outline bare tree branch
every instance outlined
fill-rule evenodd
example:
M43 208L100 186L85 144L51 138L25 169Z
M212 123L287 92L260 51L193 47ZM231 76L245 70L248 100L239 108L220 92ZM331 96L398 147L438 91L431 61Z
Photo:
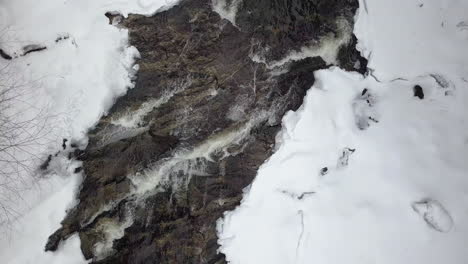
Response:
M49 117L44 109L33 104L34 92L40 85L40 81L36 80L28 81L12 68L11 62L8 62L0 67L0 225L7 225L19 217L18 204L23 201L21 194L26 190L34 186L35 182L34 178L37 167L43 157L37 156L40 151L36 151L45 143L44 138L46 138L49 132L47 128Z

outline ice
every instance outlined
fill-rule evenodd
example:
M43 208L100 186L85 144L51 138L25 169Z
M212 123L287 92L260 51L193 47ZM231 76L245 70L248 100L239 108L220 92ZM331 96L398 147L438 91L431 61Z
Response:
M337 64L337 58L338 52L341 46L348 44L351 39L352 28L347 20L343 19L339 19L337 22L338 29L336 34L330 34L326 36L323 36L319 42L308 46L302 47L300 51L292 51L280 60L271 62L267 62L263 57L257 54L252 57L253 60L260 63L264 63L271 69L283 65L288 62L293 61L297 61L309 57L313 57L320 56L328 64Z
M212 2L213 10L219 14L222 18L227 20L231 22L234 26L237 23L235 22L237 10L239 5L243 0L212 0Z

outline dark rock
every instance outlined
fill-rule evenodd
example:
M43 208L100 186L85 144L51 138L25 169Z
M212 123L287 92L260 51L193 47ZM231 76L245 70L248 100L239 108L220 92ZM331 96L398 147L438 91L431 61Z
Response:
M424 93L423 88L419 85L415 85L413 88L413 93L415 97L417 97L422 100L423 98L424 100Z
M53 251L57 250L58 246L62 239L64 239L66 238L62 236L61 233L62 229L58 230L51 235L49 237L46 245L45 248L46 251Z
M106 12L105 15L109 20L109 24L112 25L118 24L123 20L123 16L120 13L116 12Z
M36 44L31 44L23 47L23 52L22 56L24 56L30 53L42 51L48 48L42 45Z
M84 153L76 149L74 156L83 161L84 180L77 198L80 202L63 220L62 227L50 237L45 250L55 250L60 242L74 233L79 233L83 255L95 263L225 263L225 257L217 252L216 222L226 211L234 209L241 202L243 189L251 183L260 165L272 154L276 135L280 130L282 117L287 111L299 108L307 91L314 83L313 71L328 67L321 57L307 58L271 68L251 60L252 52L266 46L271 47L268 59L278 59L292 49L320 41L321 36L334 33L338 17L352 21L358 1L291 1L244 1L237 16L239 27L234 26L211 10L211 0L182 0L177 6L151 17L131 15L121 24L129 29L131 44L137 47L141 55L135 87L117 101L109 112L89 134L89 143ZM113 241L111 248L102 247L109 227L122 229L123 236ZM130 116L136 120L132 126L125 126L115 120ZM342 65L352 65L361 57L343 56ZM275 27L280 28L276 36L270 36ZM137 117L138 110L145 108L144 114ZM256 48L251 45L255 42L262 43Z
M292 51L298 51L303 47L313 44L320 38L331 34L336 36L341 28L340 19L347 19L352 23L355 11L358 6L358 1L330 0L310 0L306 1L292 0L243 0L239 5L236 17L236 24L240 27L242 31L253 33L253 38L259 42L259 48L261 48L264 56L268 61L279 60ZM270 49L265 51L266 46Z
M62 35L58 36L55 40L55 43L57 43L61 41L69 39L71 37L67 34Z
M40 165L40 169L43 170L47 170L52 159L52 155L48 155L47 159Z
M3 59L7 60L11 60L13 58L2 49L0 49L0 55Z
M363 57L360 54L354 47L355 47L357 43L357 39L353 33L351 41L348 44L343 46L339 49L338 56L338 60L340 63L340 67L348 71L355 71L364 74L367 72L367 68L368 60Z
M328 167L325 167L320 170L320 175L323 176L327 174L328 174L329 170Z

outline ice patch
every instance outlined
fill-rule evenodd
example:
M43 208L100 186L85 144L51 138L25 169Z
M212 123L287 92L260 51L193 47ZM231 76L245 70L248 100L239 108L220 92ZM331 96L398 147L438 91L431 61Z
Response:
M141 127L129 127L129 128L122 126L108 126L102 133L102 137L101 137L98 145L101 147L106 145L111 144L124 139L131 138L135 137L149 130L149 127L145 126Z
M101 232L105 235L100 242L96 243L94 250L95 260L98 261L103 259L111 255L116 251L113 249L113 245L114 241L123 237L125 233L125 229L129 227L133 224L132 216L126 216L122 222L118 222L117 220L105 218L99 222L97 230ZM126 213L129 214L129 212Z
M156 99L152 99L148 101L143 103L139 108L133 111L129 110L118 118L116 119L112 119L110 123L114 125L119 126L126 128L135 129L140 128L147 125L143 124L144 118L152 111L162 105L166 103L176 94L183 91L190 86L192 82L190 77L188 77L184 80L171 84L160 97Z
M288 62L293 61L297 61L305 58L312 57L320 57L328 64L337 64L337 56L340 48L344 45L348 44L351 39L352 33L352 27L346 19L343 18L336 21L338 29L336 34L331 33L325 36L321 37L319 42L310 46L304 47L299 52L295 51L291 52L282 59L278 61L268 62L261 55L257 54L252 56L252 60L258 63L264 63L270 69L283 65Z
M235 21L238 8L239 4L244 0L212 0L212 4L213 10L219 14L222 18L227 20L231 22L234 25L236 25Z
M220 160L232 154L228 150L229 146L241 144L255 126L269 117L268 113L260 113L245 123L235 126L228 130L214 135L199 145L190 150L179 150L171 157L161 161L159 164L155 164L154 167L136 175L130 177L134 186L134 193L140 196L151 192L158 191L160 186L169 183L173 184L173 188L176 189L188 183L193 175L203 175L203 164L206 162L215 162L213 155L217 154L217 159ZM170 178L171 176L181 170L190 177L185 179Z

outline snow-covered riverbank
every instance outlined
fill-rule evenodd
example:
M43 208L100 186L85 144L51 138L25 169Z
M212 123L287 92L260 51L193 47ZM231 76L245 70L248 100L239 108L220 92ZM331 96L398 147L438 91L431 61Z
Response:
M315 72L317 82L309 92L301 109L290 113L283 119L283 131L278 138L279 150L261 168L253 184L247 190L241 206L221 219L218 226L221 249L231 263L454 263L465 263L468 255L465 249L468 235L468 114L466 103L468 99L468 32L466 27L468 4L464 1L361 1L355 32L363 55L368 57L371 76L364 77L335 68Z

